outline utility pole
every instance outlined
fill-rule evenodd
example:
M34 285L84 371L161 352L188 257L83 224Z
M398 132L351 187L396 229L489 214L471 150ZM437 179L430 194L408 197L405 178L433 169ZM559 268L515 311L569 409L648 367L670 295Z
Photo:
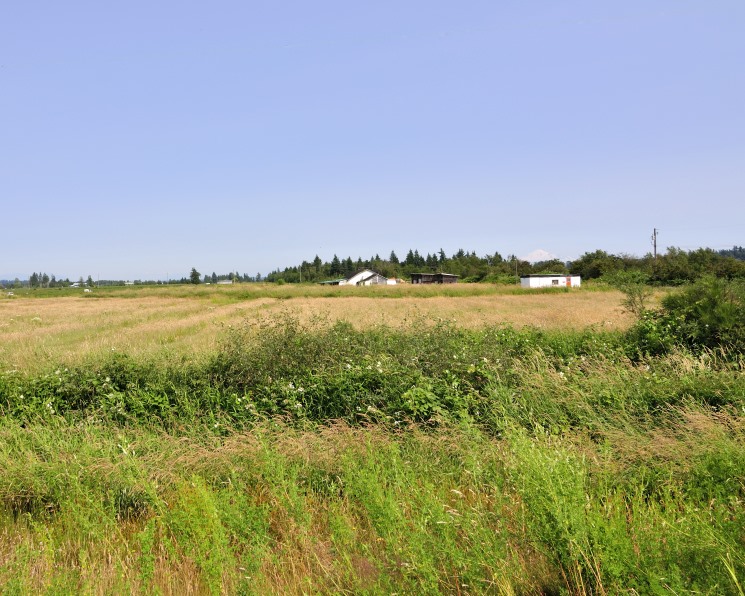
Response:
M657 237L658 231L655 227L653 230L653 234L651 238L653 247L653 254L655 262L656 262L657 258Z

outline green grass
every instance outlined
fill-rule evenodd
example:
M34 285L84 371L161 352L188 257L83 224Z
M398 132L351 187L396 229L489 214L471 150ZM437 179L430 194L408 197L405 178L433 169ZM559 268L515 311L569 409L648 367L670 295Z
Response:
M519 331L497 326L468 331L443 323L394 330L380 325L360 332L348 324L308 323L285 316L228 329L216 351L181 359L97 355L79 367L0 373L0 583L6 593L349 593L741 594L745 569L745 359L738 353L677 351L662 357L638 357L620 333Z

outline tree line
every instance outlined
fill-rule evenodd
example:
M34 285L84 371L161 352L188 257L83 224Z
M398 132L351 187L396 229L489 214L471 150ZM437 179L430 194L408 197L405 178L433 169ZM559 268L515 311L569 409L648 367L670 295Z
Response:
M324 262L316 255L313 260L272 272L266 276L266 281L291 283L314 282L348 277L362 269L371 269L388 278L408 278L412 273L439 272L459 275L462 282L514 283L522 275L547 273L581 275L583 279L595 279L625 271L637 271L644 274L649 283L663 285L677 285L693 281L705 275L728 279L745 278L745 249L736 245L731 249L717 251L703 247L689 252L672 246L666 253L655 256L651 254L640 257L624 254L612 254L602 250L587 252L574 261L566 262L556 259L532 263L511 255L505 258L498 252L482 256L461 249L448 257L442 249L424 256L417 250L409 250L405 258L401 261L393 250L387 259L376 255L366 260L347 258L341 259L336 255L329 261Z
M449 257L441 250L424 255L417 250L410 249L402 260L392 250L387 258L382 258L377 254L367 259L346 257L342 260L335 254L330 261L323 261L318 255L297 265L275 270L264 277L259 272L254 276L237 272L202 274L193 267L188 276L166 281L134 280L135 285L189 284L216 283L226 280L238 283L262 282L286 283L315 282L346 278L365 268L373 270L388 278L407 278L413 273L439 272L458 275L463 282L516 283L518 276L545 273L581 275L584 280L612 277L621 272L640 272L650 284L665 285L678 285L691 282L708 275L724 279L745 279L745 247L735 246L731 249L715 251L706 247L688 251L670 246L664 254L647 254L641 257L625 254L614 254L601 250L585 253L574 261L566 262L556 259L532 263L511 255L503 257L499 252L478 256L475 251L458 250ZM74 286L116 286L128 283L123 280L93 280L90 275L84 280L82 276L75 282L42 272L33 272L27 280L0 280L0 285L7 288L60 288Z
M92 287L96 284L90 275L85 279L81 276L77 282L73 282L68 278L57 278L55 275L44 272L33 272L26 281L18 278L11 280L0 280L0 286L10 288L20 288L24 287L35 288L59 288L70 287L76 285L82 287Z

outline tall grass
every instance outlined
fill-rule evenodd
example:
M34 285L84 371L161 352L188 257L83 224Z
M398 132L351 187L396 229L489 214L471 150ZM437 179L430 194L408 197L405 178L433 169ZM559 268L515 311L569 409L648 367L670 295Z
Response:
M593 331L553 333L496 326L464 331L446 322L416 321L397 331L380 325L362 332L347 324L280 317L228 329L217 351L174 362L109 354L74 368L0 374L0 583L8 593L98 592L225 593L679 593L741 594L745 569L745 379L742 354L675 352L663 357L629 360L623 335Z

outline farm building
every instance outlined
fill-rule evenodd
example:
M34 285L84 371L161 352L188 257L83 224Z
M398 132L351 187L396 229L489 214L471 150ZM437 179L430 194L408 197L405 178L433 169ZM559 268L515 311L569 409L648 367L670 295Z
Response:
M532 274L521 276L521 287L526 288L564 287L580 287L581 283L581 277L577 275L549 274Z
M411 284L433 284L456 283L459 276L445 273L413 273L411 276Z
M368 269L365 269L349 277L345 278L320 282L323 285L354 285L358 286L381 285L396 285L396 279L389 279L383 276L378 273Z

